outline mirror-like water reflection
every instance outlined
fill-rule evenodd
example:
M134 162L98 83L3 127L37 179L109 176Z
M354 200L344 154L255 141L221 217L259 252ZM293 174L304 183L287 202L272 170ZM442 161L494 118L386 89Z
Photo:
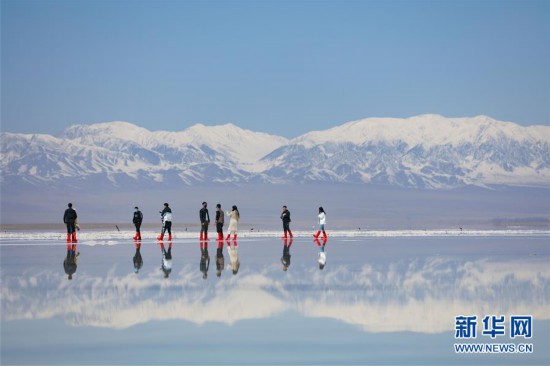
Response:
M54 343L56 334L45 333L40 322L45 321L56 327L89 332L94 329L104 329L104 339L145 326L157 330L149 334L141 334L140 343L152 341L152 335L172 327L194 329L198 338L214 329L250 338L246 344L233 345L241 352L225 362L211 355L201 358L191 352L185 360L177 347L169 351L179 363L237 363L272 362L279 363L324 362L322 358L295 350L300 346L323 345L326 338L340 337L330 349L331 362L385 363L394 360L399 363L467 363L473 360L494 362L494 356L456 355L452 349L455 315L532 314L537 326L533 344L547 343L550 338L550 254L545 238L483 239L403 239L359 241L332 240L287 240L199 241L199 271L196 270L196 242L131 242L108 246L67 245L63 272L59 268L60 246L2 247L2 349L17 360L10 339L17 333L12 326L38 327L27 337L48 338ZM291 342L294 356L282 354L271 359L248 355L268 340L274 349L282 350ZM538 351L530 355L503 355L529 362L550 360L547 350L539 345ZM361 352L366 347L380 343L380 339L387 339L386 352ZM194 342L192 335L181 333L180 345ZM266 334L267 330L275 331L281 323L285 328L278 334ZM411 356L421 348L429 348L431 352ZM439 349L431 349L435 339L442 343ZM311 334L303 334L303 327L314 330ZM401 349L392 351L392 344L400 344ZM215 273L210 267L210 260L215 261ZM127 259L132 254L133 267Z

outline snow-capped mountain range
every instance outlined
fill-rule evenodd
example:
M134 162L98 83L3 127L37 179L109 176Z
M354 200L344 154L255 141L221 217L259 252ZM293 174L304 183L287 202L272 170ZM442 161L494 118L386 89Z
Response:
M310 132L290 140L283 137L247 130L234 125L208 126L197 124L181 132L151 131L126 122L115 122L71 126L59 135L2 133L0 139L2 182L3 187L23 184L68 187L124 186L128 184L141 187L193 185L199 183L246 183L250 182L273 183L342 182L386 184L418 188L449 188L471 185L483 186L502 185L550 187L550 126L522 126L509 122L500 122L485 116L469 118L447 118L437 115L421 115L405 119L389 118L371 118L350 122L327 130Z

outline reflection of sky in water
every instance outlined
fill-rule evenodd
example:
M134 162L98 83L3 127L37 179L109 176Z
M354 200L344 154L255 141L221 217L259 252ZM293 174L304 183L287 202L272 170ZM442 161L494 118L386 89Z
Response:
M158 244L144 243L141 249L143 266L137 275L133 269L134 245L96 246L79 245L78 271L69 282L61 266L65 252L63 246L2 246L2 359L58 363L64 361L52 351L64 345L86 357L69 363L109 361L130 364L138 357L145 362L210 363L276 362L338 363L342 362L383 363L393 360L409 363L487 362L520 360L527 362L550 361L547 347L550 330L550 255L544 238L472 238L426 239L405 238L361 241L328 240L327 249L327 267L320 272L317 262L317 245L304 239L295 241L290 249L291 263L286 273L282 269L283 241L263 239L239 241L240 270L236 276L232 274L229 255L224 247L225 270L216 278L216 241L209 244L210 267L207 280L203 280L200 268L201 253L197 242L174 242L172 252L172 273L165 279L161 270L162 254ZM452 348L455 315L532 314L536 323L533 355L454 355ZM23 352L18 337L32 352Z

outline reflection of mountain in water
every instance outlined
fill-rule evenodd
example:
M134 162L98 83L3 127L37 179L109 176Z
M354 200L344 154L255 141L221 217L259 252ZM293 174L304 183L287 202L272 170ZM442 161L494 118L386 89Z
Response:
M496 262L485 260L467 261L436 257L423 260L402 260L379 266L365 265L358 270L351 270L344 266L332 266L329 272L296 268L290 273L281 275L280 269L274 266L255 271L248 269L237 275L205 283L197 272L187 267L172 276L169 281L151 273L148 277L137 277L133 273L126 276L117 276L110 272L105 278L81 276L77 282L69 283L57 272L47 272L15 278L3 276L2 289L2 319L7 320L63 317L69 324L117 328L124 328L149 321L175 319L185 320L201 324L207 322L221 322L229 324L245 319L266 318L285 311L296 311L308 317L326 317L357 325L370 332L409 331L432 333L448 331L456 315L465 314L483 315L488 314L528 314L539 320L550 318L550 272L545 261L534 259Z

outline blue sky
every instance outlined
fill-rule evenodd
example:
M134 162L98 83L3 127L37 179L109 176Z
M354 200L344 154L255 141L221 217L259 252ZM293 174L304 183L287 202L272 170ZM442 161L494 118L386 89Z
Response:
M122 120L129 121L153 130L181 130L198 122L211 125L231 122L246 128L293 137L310 130L324 129L350 120L369 117L406 117L428 112L453 117L483 114L499 119L525 124L550 124L550 1L155 1L48 1L2 0L2 131L55 134L72 124Z

